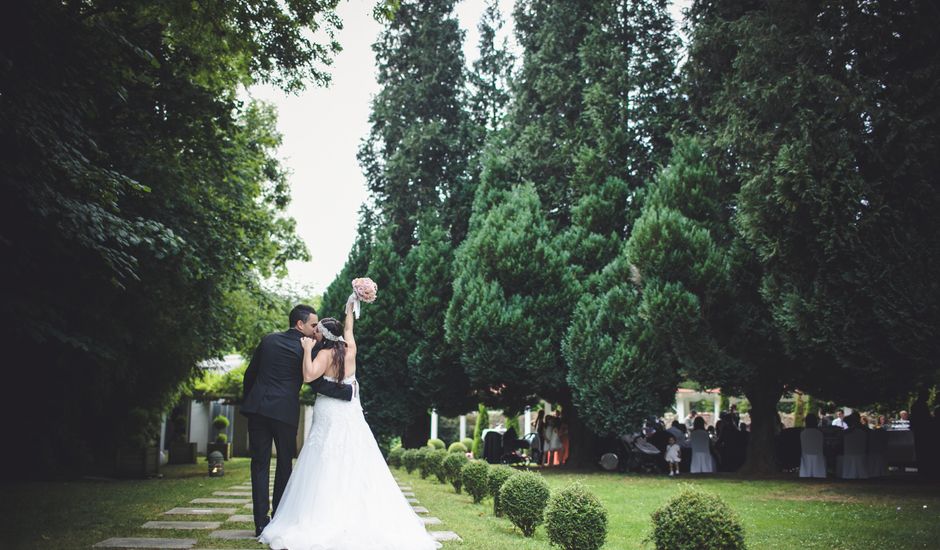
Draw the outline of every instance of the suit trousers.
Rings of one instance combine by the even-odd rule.
[[[253,508],[253,513],[256,530],[260,530],[267,524],[269,507],[268,496],[272,441],[276,448],[277,457],[272,504],[272,517],[275,512],[285,489],[292,470],[292,461],[296,453],[297,426],[257,414],[251,414],[248,419],[249,448],[251,456],[251,473]]]

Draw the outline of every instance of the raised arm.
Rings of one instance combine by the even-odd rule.
[[[353,305],[352,301],[348,301],[346,305],[343,340],[344,339],[348,349],[354,352],[356,351],[356,344],[354,338],[354,322]]]

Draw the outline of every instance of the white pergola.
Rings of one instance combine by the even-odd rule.
[[[714,419],[717,420],[720,415],[720,404],[721,394],[720,389],[708,389],[703,392],[686,388],[679,388],[676,393],[676,399],[675,403],[676,417],[680,422],[684,421],[691,407],[691,404],[703,400],[712,400],[714,408]]]

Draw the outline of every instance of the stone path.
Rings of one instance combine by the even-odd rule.
[[[215,546],[229,540],[238,545],[238,550],[258,550],[265,547],[254,541],[253,515],[236,511],[248,512],[252,509],[250,481],[223,490],[213,491],[211,496],[192,499],[187,505],[173,508],[162,513],[165,519],[156,519],[143,523],[140,528],[152,532],[165,532],[180,531],[193,536],[200,532],[210,531],[208,537],[214,541],[210,545]],[[197,538],[145,536],[141,537],[112,537],[95,544],[93,548],[130,549],[183,549],[196,550]],[[425,526],[438,526],[444,524],[439,518],[428,516],[429,510],[420,504],[412,488],[396,479],[403,494]],[[428,529],[436,541],[458,541],[462,540],[457,534],[451,531]],[[192,516],[205,517],[205,521],[196,520]],[[274,470],[272,465],[271,476],[273,482]]]

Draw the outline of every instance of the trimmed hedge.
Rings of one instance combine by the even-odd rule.
[[[487,494],[487,480],[489,465],[487,462],[480,460],[474,460],[465,464],[461,469],[460,475],[463,487],[472,498],[474,503],[479,503]]]
[[[403,447],[399,446],[389,451],[387,458],[387,463],[391,466],[399,469],[402,465],[402,456],[405,450]]]
[[[651,514],[653,529],[647,540],[653,543],[657,550],[737,550],[746,548],[744,540],[744,529],[735,512],[717,495],[699,490],[690,485],[682,485],[679,493],[663,506]]]
[[[441,483],[446,483],[446,478],[443,478],[443,462],[448,453],[442,449],[429,450],[425,458],[422,470],[422,477],[432,476],[430,475],[436,476]],[[424,471],[427,471],[427,476],[425,475]]]
[[[439,449],[445,449],[446,445],[444,441],[440,439],[436,438],[432,438],[427,441],[427,446],[436,450]]]
[[[545,514],[546,529],[551,542],[565,550],[596,550],[601,548],[606,540],[608,520],[606,510],[596,496],[586,490],[581,484],[576,482],[551,498]]]
[[[529,537],[533,536],[536,528],[543,522],[544,512],[550,493],[548,486],[540,474],[529,472],[520,472],[506,480],[500,490],[501,507],[512,523],[521,530],[524,536]]]
[[[460,443],[462,443],[467,450],[468,453],[472,447],[473,443],[473,439],[471,438],[465,438],[461,439]]]
[[[402,459],[402,464],[410,475],[418,466],[418,449],[408,449],[403,452]]]
[[[426,479],[431,473],[427,468],[426,464],[429,453],[434,450],[428,447],[424,447],[417,450],[417,455],[416,468],[419,470],[421,479]]]
[[[442,467],[446,478],[452,485],[457,493],[461,493],[462,482],[460,474],[462,468],[469,460],[465,454],[457,453],[449,453],[447,457],[444,459]]]
[[[500,503],[500,490],[505,481],[520,471],[504,465],[494,465],[489,468],[487,479],[487,490],[489,495],[493,497],[493,504],[494,516],[501,517],[503,512]]]
[[[469,449],[463,443],[459,442],[454,442],[448,447],[447,451],[451,453],[457,452],[465,454],[467,453]]]

